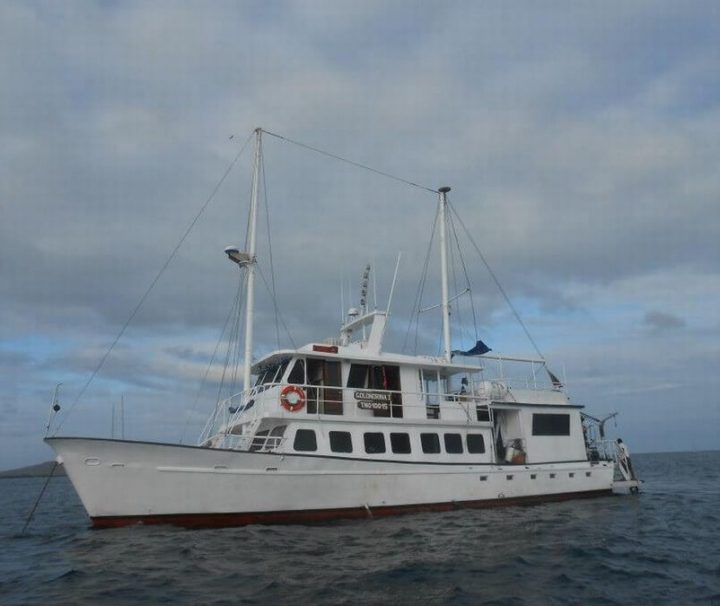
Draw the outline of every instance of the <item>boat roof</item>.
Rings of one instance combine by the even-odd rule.
[[[256,373],[289,357],[300,356],[332,360],[332,359],[352,361],[369,364],[377,363],[382,364],[394,364],[425,369],[441,370],[448,374],[461,373],[475,373],[483,370],[483,366],[479,364],[468,364],[448,363],[444,358],[420,355],[410,355],[382,352],[378,354],[369,355],[357,347],[322,344],[315,344],[311,343],[296,349],[277,350],[259,359],[253,366],[253,372]]]

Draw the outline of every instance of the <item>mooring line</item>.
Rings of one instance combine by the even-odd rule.
[[[41,491],[38,497],[35,502],[33,507],[26,521],[21,533],[24,535],[44,494],[51,478],[52,478],[55,471],[59,463],[56,459],[51,470],[49,475],[48,475]]]

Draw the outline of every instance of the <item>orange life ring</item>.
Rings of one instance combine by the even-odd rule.
[[[304,390],[298,386],[292,385],[288,385],[282,389],[280,396],[280,403],[283,408],[290,412],[296,412],[300,410],[305,406],[306,398]]]

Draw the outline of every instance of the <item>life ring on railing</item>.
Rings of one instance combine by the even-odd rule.
[[[300,410],[305,406],[306,398],[304,390],[298,386],[292,385],[288,385],[282,389],[280,396],[280,403],[283,408],[290,412],[296,412]]]

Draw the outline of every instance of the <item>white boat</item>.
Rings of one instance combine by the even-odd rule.
[[[243,391],[218,403],[196,446],[86,437],[48,437],[46,441],[55,450],[95,527],[166,523],[190,527],[314,521],[550,501],[610,495],[618,479],[623,488],[636,491],[639,484],[614,443],[603,440],[602,422],[583,413],[583,407],[570,401],[560,380],[547,370],[545,359],[495,356],[480,342],[469,352],[451,351],[447,240],[448,187],[438,190],[443,339],[441,356],[408,355],[384,352],[383,344],[388,312],[368,309],[364,299],[359,309],[351,309],[336,339],[274,352],[252,363],[254,304],[255,240],[262,131],[256,130],[255,178],[251,196],[248,251],[226,248],[227,255],[245,272],[246,292]],[[518,387],[501,374],[491,377],[486,366],[500,367],[512,364],[526,366],[528,379]]]

